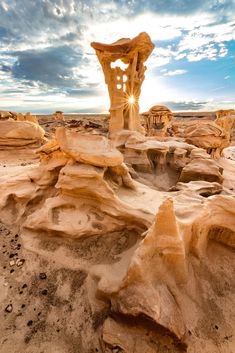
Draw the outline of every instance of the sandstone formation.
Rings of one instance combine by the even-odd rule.
[[[24,121],[25,119],[24,115],[20,112],[20,113],[17,114],[17,119],[15,120],[20,121]]]
[[[230,142],[230,135],[231,131],[227,131],[223,127],[219,125],[215,122],[201,122],[203,123],[193,125],[185,130],[185,138],[186,142],[193,144],[198,147],[203,148],[213,157],[217,159],[222,155],[223,149],[229,146]],[[231,125],[228,123],[229,129]]]
[[[123,131],[116,134],[110,135],[114,143],[124,155],[124,162],[129,166],[131,175],[137,180],[150,186],[162,190],[168,190],[179,181],[186,182],[201,180],[212,182],[223,183],[223,178],[222,176],[223,170],[210,155],[203,150],[187,143],[169,138],[164,141],[159,141],[153,138],[147,138],[140,134]]]
[[[144,118],[144,126],[146,131],[146,135],[149,136],[166,136],[167,132],[168,127],[169,128],[173,115],[171,111],[167,107],[159,105],[156,105],[151,108],[148,112],[142,114]]]
[[[4,120],[9,119],[14,119],[16,118],[16,114],[15,112],[1,111],[0,112],[0,119]]]
[[[123,156],[117,149],[113,147],[111,142],[106,138],[102,136],[97,135],[89,136],[83,135],[79,135],[75,132],[69,131],[62,127],[59,127],[56,132],[56,139],[59,145],[60,149],[75,160],[75,161],[94,165],[100,167],[114,167],[120,165],[123,161]]]
[[[38,124],[38,120],[36,116],[37,115],[31,115],[30,112],[27,112],[25,115],[25,117],[22,113],[18,113],[16,119],[18,121],[27,121],[32,122],[36,124]]]
[[[127,228],[145,229],[150,224],[151,216],[144,211],[129,207],[115,195],[114,190],[122,186],[134,189],[133,182],[124,164],[122,154],[103,136],[84,136],[78,133],[71,133],[62,128],[58,128],[54,140],[43,146],[38,151],[42,162],[39,168],[15,180],[9,185],[10,189],[4,193],[3,185],[2,208],[6,204],[9,194],[13,193],[17,204],[17,211],[13,218],[20,219],[27,210],[27,204],[38,198],[43,190],[44,196],[41,202],[42,209],[38,209],[34,212],[30,211],[29,215],[22,224],[23,229],[36,233],[42,232],[53,235],[69,236],[73,238],[106,233]],[[77,214],[75,223],[71,223],[70,219]],[[16,191],[17,183],[21,184],[20,191]],[[47,197],[47,193],[51,194],[51,197]]]
[[[235,110],[233,109],[229,109],[225,110],[219,110],[215,112],[216,116],[216,119],[221,119],[219,118],[226,117],[231,115],[235,115]]]
[[[31,115],[30,112],[27,112],[25,115],[25,120],[28,121],[38,124],[38,121],[36,115]]]
[[[220,257],[221,246],[226,246],[229,255],[235,247],[235,201],[233,196],[223,194],[223,179],[221,166],[205,150],[170,137],[160,141],[155,137],[146,137],[135,131],[125,130],[110,134],[110,140],[101,135],[83,134],[60,127],[56,130],[54,138],[37,150],[41,164],[32,166],[20,174],[1,178],[0,187],[1,196],[0,205],[1,220],[8,226],[14,224],[15,231],[22,235],[31,252],[53,257],[68,266],[72,263],[73,271],[86,271],[86,284],[82,293],[87,296],[89,304],[81,315],[91,312],[96,316],[92,333],[95,346],[84,337],[83,351],[87,353],[90,346],[106,353],[115,351],[129,353],[155,352],[164,350],[183,353],[188,345],[195,346],[192,337],[204,331],[202,322],[215,319],[209,317],[221,299],[217,292],[224,274],[220,276],[220,265],[224,255]],[[77,239],[76,257],[71,261],[67,250],[58,249],[50,252],[39,247],[35,250],[33,243],[40,244],[44,241],[54,245],[60,238],[63,245],[68,241],[63,238],[71,238],[68,247],[74,247]],[[101,245],[107,249],[103,258],[96,261]],[[29,122],[6,122],[13,124],[39,126]],[[210,271],[218,273],[219,279],[215,282]],[[116,252],[109,248],[110,236]],[[216,257],[215,263],[212,267],[211,253]],[[232,274],[225,279],[228,283],[232,282]],[[120,238],[125,233],[125,238]]]
[[[64,121],[65,120],[64,117],[64,113],[61,111],[58,111],[54,112],[52,116],[53,116],[55,120]]]
[[[207,255],[207,248],[211,241],[225,244],[232,248],[235,248],[235,203],[233,197],[215,196],[202,203],[202,197],[195,197],[190,209],[185,204],[186,199],[191,199],[187,192],[175,197],[174,203],[177,204],[177,211],[174,210],[173,201],[168,198],[160,207],[154,222],[137,248],[120,276],[117,270],[117,266],[107,271],[94,271],[99,280],[98,290],[100,295],[110,300],[112,311],[117,314],[135,318],[137,328],[141,317],[147,318],[152,322],[163,327],[172,333],[179,339],[186,340],[187,332],[195,329],[198,324],[197,320],[204,315],[205,300],[211,299],[207,287],[201,292],[201,282],[206,275],[201,272],[198,279],[198,266],[194,259],[195,254],[203,264]],[[130,345],[136,343],[137,338],[131,326],[125,325],[125,320],[121,320],[121,328],[118,322],[108,319],[105,323],[103,330],[103,339],[113,347],[118,346],[125,350]],[[142,338],[141,343],[147,351],[154,352],[154,345]],[[125,326],[125,334],[119,331]],[[117,331],[111,332],[115,326]],[[142,352],[137,348],[135,352]],[[213,286],[212,282],[207,286]],[[130,335],[127,340],[126,336]]]
[[[180,121],[172,122],[171,129],[174,136],[182,138],[187,142],[201,148],[205,149],[213,158],[218,159],[223,155],[223,150],[229,146],[234,133],[235,121],[235,115],[233,110],[223,110],[216,112],[216,119],[213,121],[206,120]]]
[[[139,99],[141,88],[144,78],[144,73],[146,69],[144,63],[152,52],[154,46],[150,38],[147,33],[143,32],[133,39],[123,38],[111,44],[105,44],[94,42],[90,44],[95,50],[105,76],[105,81],[108,87],[110,102],[110,121],[109,128],[110,132],[125,129],[134,130],[144,132],[140,122],[139,111]],[[125,68],[122,68],[123,64],[125,64]]]
[[[63,113],[58,111],[53,115],[53,121],[44,120],[49,140],[43,145],[45,132],[38,123],[36,116],[19,114],[15,117],[6,115],[9,120],[0,121],[0,248],[0,313],[0,351],[6,353],[68,353],[184,353],[232,353],[235,345],[234,319],[235,295],[235,192],[235,146],[226,149],[231,143],[235,115],[233,110],[216,112],[216,121],[190,121],[172,125],[172,112],[165,106],[154,106],[144,115],[145,129],[141,126],[138,102],[146,68],[144,64],[154,47],[147,33],[141,33],[132,39],[123,38],[112,44],[92,43],[103,70],[110,97],[110,114],[109,135],[106,127],[92,121],[64,120]],[[9,148],[16,157],[10,164],[6,157]],[[27,149],[35,156],[27,159]],[[21,151],[24,156],[23,163],[19,156]]]
[[[0,121],[0,129],[1,133],[0,142],[0,148],[5,149],[19,147],[38,147],[42,142],[44,135],[44,130],[37,124],[31,122],[25,121]]]

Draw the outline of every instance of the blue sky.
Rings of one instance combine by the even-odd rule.
[[[153,0],[126,1],[122,0],[88,0],[84,1],[72,0],[2,0],[0,4],[0,110],[27,111],[38,113],[50,113],[56,110],[67,112],[107,112],[109,108],[109,99],[103,76],[94,51],[90,46],[91,40],[109,43],[123,37],[133,37],[144,30],[149,34],[156,47],[146,63],[147,69],[140,100],[140,111],[148,110],[152,105],[162,103],[174,110],[215,110],[219,108],[235,108],[235,0]]]

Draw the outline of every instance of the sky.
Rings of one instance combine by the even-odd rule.
[[[147,68],[140,98],[140,110],[145,111],[155,104],[163,104],[175,111],[198,111],[235,108],[235,0],[99,0],[1,0],[0,5],[0,109],[20,112],[49,113],[59,110],[69,113],[103,113],[109,110],[109,98],[103,75],[94,50],[89,44],[93,41],[111,43],[121,38],[132,38],[144,31],[148,33],[156,46],[146,63]]]

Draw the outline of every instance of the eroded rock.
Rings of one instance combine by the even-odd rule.
[[[117,149],[113,147],[111,142],[106,138],[102,136],[96,135],[79,135],[75,132],[67,130],[62,127],[56,130],[56,139],[61,150],[78,162],[80,162],[102,167],[111,166],[116,166],[120,165],[123,161],[123,156]]]
[[[141,88],[144,78],[144,73],[146,69],[144,63],[152,52],[154,46],[148,34],[144,32],[132,39],[123,38],[111,44],[107,44],[92,42],[91,45],[95,50],[105,76],[105,81],[108,86],[110,101],[110,118],[109,131],[111,132],[126,129],[144,132],[140,122],[139,111],[139,99]],[[122,67],[124,63],[125,68]]]
[[[144,120],[144,124],[147,136],[158,136],[162,137],[167,135],[167,129],[169,128],[173,115],[169,108],[160,105],[156,105],[151,108],[148,112],[143,113]]]
[[[0,129],[1,133],[0,140],[0,144],[1,148],[15,147],[30,146],[39,146],[42,141],[44,137],[44,130],[38,125],[30,122],[22,121],[0,121]]]

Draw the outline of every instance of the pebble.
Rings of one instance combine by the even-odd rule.
[[[16,261],[16,265],[19,267],[23,265],[25,261],[24,259],[17,259]]]
[[[12,260],[9,262],[10,266],[14,266],[15,265],[15,261],[13,260]]]
[[[8,304],[6,308],[5,307],[5,312],[10,313],[12,312],[13,308],[12,304]]]
[[[47,277],[46,273],[40,273],[39,276],[39,278],[43,280],[47,278]]]

